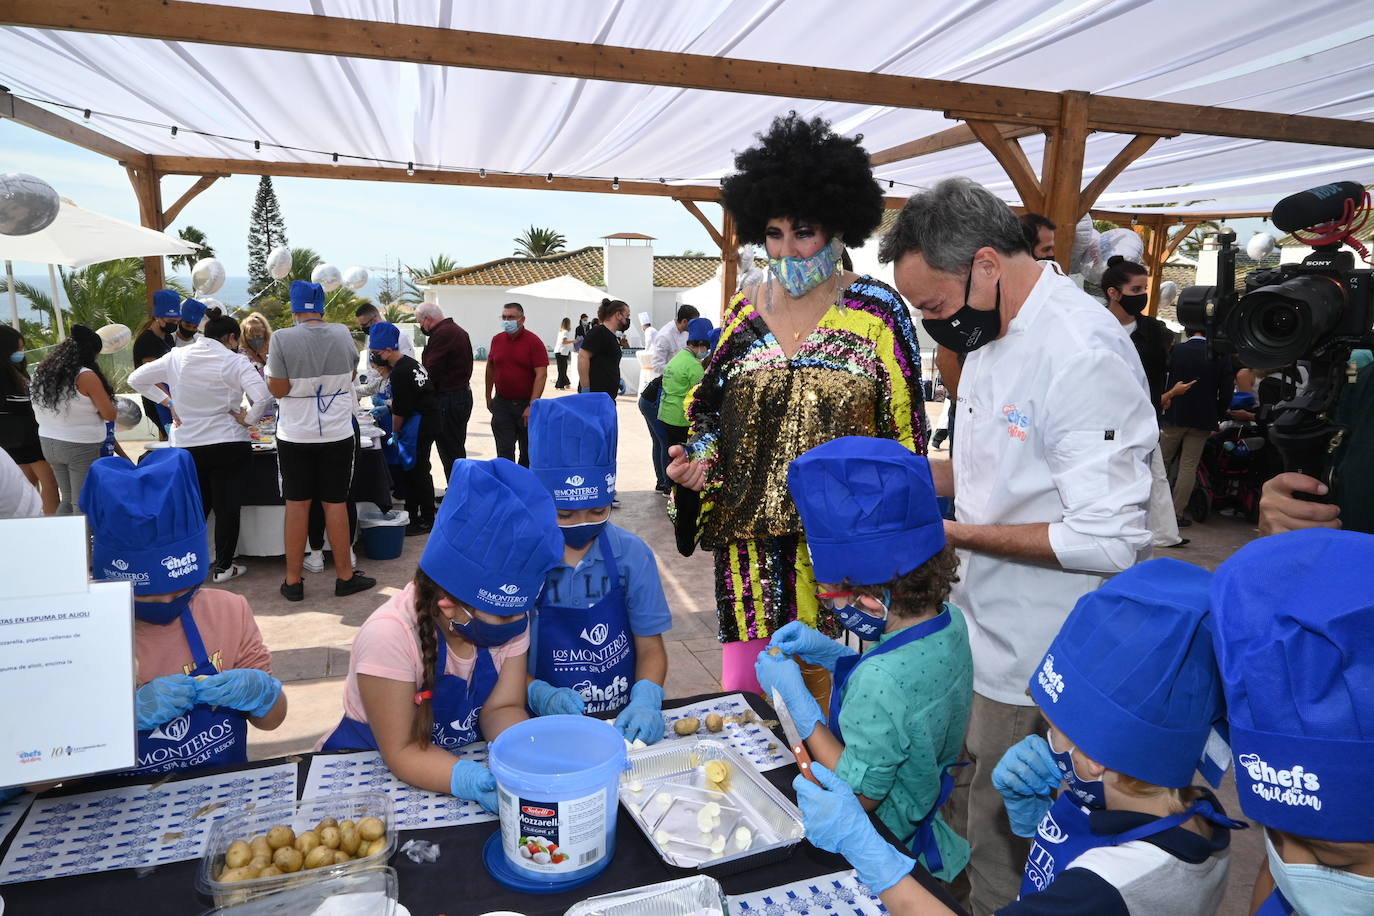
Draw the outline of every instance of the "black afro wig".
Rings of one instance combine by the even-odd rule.
[[[741,242],[763,245],[768,220],[776,218],[811,221],[849,246],[861,246],[882,220],[884,205],[882,193],[873,177],[868,155],[856,140],[834,134],[822,118],[806,121],[794,112],[774,120],[767,133],[759,136],[760,143],[736,155],[736,172],[723,179],[723,205],[733,215]]]

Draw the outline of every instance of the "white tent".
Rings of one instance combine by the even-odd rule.
[[[718,269],[712,278],[699,286],[685,290],[678,294],[678,301],[680,305],[691,305],[696,307],[704,314],[715,314],[719,309],[722,298],[722,270]]]
[[[576,302],[599,303],[607,296],[606,291],[592,286],[570,275],[564,275],[559,277],[507,289],[507,293],[547,299]]]
[[[19,236],[0,235],[0,259],[45,264],[53,264],[76,268],[122,258],[189,254],[198,250],[200,246],[172,236],[81,208],[64,199],[57,217],[47,228],[35,233]]]

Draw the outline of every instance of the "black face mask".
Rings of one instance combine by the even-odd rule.
[[[1129,314],[1133,316],[1138,316],[1143,313],[1147,303],[1148,297],[1146,293],[1131,295],[1121,295],[1118,301],[1121,307]]]
[[[429,337],[431,334],[431,330],[421,326],[420,331],[425,337]]]
[[[179,327],[179,323],[176,321],[166,321],[161,323],[161,329],[165,335],[176,332]]]
[[[1001,330],[1000,297],[1000,280],[997,285],[995,304],[991,310],[976,309],[966,303],[971,287],[972,268],[971,268],[964,293],[965,305],[947,319],[922,319],[922,326],[939,345],[958,353],[967,353],[976,350],[997,337]]]
[[[185,340],[189,340],[193,338],[197,332],[194,329],[188,330],[178,325],[177,332],[178,336]]]

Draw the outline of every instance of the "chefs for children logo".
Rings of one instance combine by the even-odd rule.
[[[1322,810],[1322,800],[1315,794],[1321,787],[1318,774],[1306,770],[1300,763],[1286,769],[1276,769],[1255,753],[1238,755],[1237,762],[1244,768],[1252,782],[1252,791],[1266,800],[1296,807],[1309,807],[1315,810]]]
[[[168,572],[169,578],[176,578],[198,571],[198,556],[194,551],[190,551],[180,557],[167,556],[161,560],[161,564]]]
[[[598,646],[604,644],[609,634],[608,625],[601,623],[592,627],[589,632],[585,627],[579,636],[593,645]]]
[[[30,763],[41,762],[43,758],[43,754],[41,750],[35,750],[28,751],[17,751],[17,757],[21,765]]]
[[[1004,406],[1002,411],[1008,425],[1008,437],[1024,442],[1027,438],[1027,431],[1030,424],[1030,416],[1022,411],[1014,404],[1009,404]]]
[[[1052,654],[1048,654],[1045,658],[1038,676],[1038,683],[1041,688],[1049,697],[1052,702],[1057,702],[1064,688],[1064,678],[1054,670],[1054,660]]]
[[[605,688],[588,679],[573,685],[573,689],[580,693],[584,700],[587,714],[608,711],[624,705],[621,698],[629,692],[630,684],[626,677],[616,675]]]

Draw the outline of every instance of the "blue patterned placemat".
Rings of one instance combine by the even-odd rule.
[[[488,814],[475,802],[456,798],[452,795],[420,789],[403,782],[393,775],[378,752],[354,753],[313,757],[302,798],[315,798],[360,791],[383,791],[391,797],[395,807],[397,827],[401,830],[415,830],[496,820],[495,815]],[[458,748],[455,757],[485,763],[487,755],[485,741]]]
[[[674,730],[674,723],[682,718],[695,717],[703,722],[695,736],[699,738],[709,738],[723,741],[762,772],[795,763],[795,759],[788,748],[758,718],[742,695],[737,693],[710,700],[663,710],[666,738],[679,737]],[[720,732],[710,733],[705,726],[705,718],[712,713],[720,714],[723,719],[748,716],[754,721],[726,722]]]
[[[730,897],[731,913],[737,916],[876,916],[889,912],[851,870],[827,875],[758,892]]]

